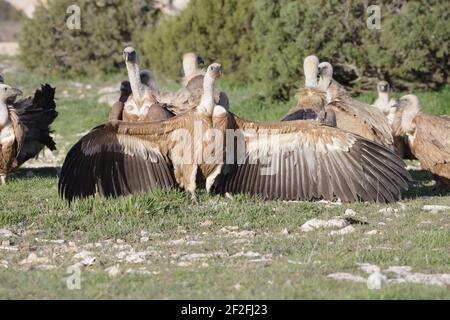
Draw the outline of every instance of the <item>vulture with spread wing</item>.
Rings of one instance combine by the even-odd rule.
[[[62,197],[70,201],[96,195],[115,197],[141,192],[147,192],[158,187],[180,187],[195,196],[198,183],[205,183],[206,191],[214,190],[221,193],[244,193],[269,199],[304,200],[326,199],[333,200],[338,198],[344,201],[372,201],[389,202],[398,200],[402,190],[407,189],[410,177],[399,157],[384,147],[349,132],[310,121],[259,123],[241,119],[214,102],[214,82],[221,74],[221,65],[213,64],[208,68],[203,81],[204,91],[198,106],[187,112],[167,120],[150,122],[109,122],[94,129],[80,140],[68,153],[63,166],[59,182],[59,191]]]
[[[2,84],[0,86],[0,183],[5,184],[8,174],[28,160],[37,156],[44,147],[48,147],[51,151],[56,149],[54,140],[50,135],[50,125],[57,116],[56,107],[54,99],[55,93],[55,89],[48,84],[44,85],[40,89],[36,91],[34,96],[15,102],[16,98],[23,93],[19,90],[6,85]]]
[[[442,115],[441,116],[428,114],[420,111],[420,104],[416,95],[407,95],[400,98],[399,102],[395,106],[391,108],[392,126],[395,136],[407,139],[411,152],[420,162],[422,168],[431,172],[436,180],[436,189],[450,190],[450,116]]]

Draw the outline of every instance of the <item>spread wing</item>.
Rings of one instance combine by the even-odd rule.
[[[350,98],[341,98],[332,101],[326,106],[327,110],[333,110],[336,116],[337,123],[337,127],[344,130],[357,134],[367,139],[378,143],[392,149],[393,139],[391,131],[386,117],[382,112],[375,108]]]
[[[21,100],[14,104],[14,108],[16,111],[21,123],[25,129],[23,143],[18,156],[18,161],[19,165],[32,158],[36,157],[42,149],[46,146],[51,150],[56,150],[56,146],[55,142],[51,136],[51,131],[50,126],[56,118],[58,114],[56,110],[55,97],[55,89],[46,83],[40,89],[35,92],[34,96]]]
[[[59,181],[59,192],[62,197],[70,201],[76,198],[83,198],[99,194],[106,197],[114,197],[123,196],[134,193],[147,192],[158,187],[171,187],[175,185],[175,180],[173,174],[172,164],[168,156],[172,141],[169,137],[171,133],[184,124],[189,119],[182,116],[163,121],[157,121],[150,123],[113,121],[95,128],[75,144],[68,153],[63,165]]]
[[[235,144],[235,164],[227,165],[217,187],[219,192],[244,193],[269,199],[302,200],[324,199],[331,200],[339,198],[343,201],[372,201],[389,202],[397,200],[401,196],[401,191],[407,189],[410,176],[406,170],[403,162],[396,154],[381,146],[349,132],[308,121],[300,121],[268,123],[259,123],[249,122],[232,115],[230,121],[233,128],[238,129],[245,144],[245,152],[239,152],[239,146]],[[271,143],[265,135],[268,132],[277,133],[279,138]]]
[[[413,144],[413,152],[420,162],[423,168],[431,171],[436,174],[446,177],[450,180],[450,116],[439,116],[423,113],[419,113],[414,120],[416,128],[415,138]]]

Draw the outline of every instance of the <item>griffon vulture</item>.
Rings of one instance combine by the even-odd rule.
[[[371,106],[355,100],[351,98],[341,86],[332,80],[333,71],[332,64],[323,61],[319,66],[319,74],[320,78],[319,85],[322,91],[326,89],[328,103],[325,108],[326,111],[333,111],[336,117],[337,128],[357,134],[367,139],[375,142],[393,150],[393,137],[386,116],[379,110]]]
[[[411,94],[402,97],[395,106],[391,108],[392,120],[393,118],[392,127],[395,136],[406,138],[412,153],[420,162],[422,168],[431,172],[436,180],[436,188],[441,189],[450,190],[450,116],[442,115],[441,116],[428,114],[420,111],[420,104],[417,96]]]
[[[19,90],[6,85],[2,84],[0,86],[0,180],[1,184],[5,184],[8,174],[28,160],[37,156],[42,149],[46,146],[51,150],[55,150],[55,143],[51,136],[49,127],[57,116],[55,109],[56,106],[54,101],[55,89],[48,85],[43,85],[40,90],[36,91],[34,97],[29,97],[15,103],[16,98],[23,93]]]
[[[175,115],[170,111],[167,105],[159,103],[159,91],[153,74],[149,71],[140,72],[137,59],[137,53],[133,47],[126,47],[123,53],[128,72],[129,82],[122,82],[121,87],[121,98],[113,107],[109,115],[109,119],[129,121],[151,121],[167,119]],[[128,95],[127,101],[123,102],[122,101]],[[131,89],[131,96],[128,90]]]
[[[327,103],[325,91],[321,90],[317,87],[319,59],[316,56],[312,55],[305,58],[304,63],[305,87],[299,90],[297,94],[297,106],[288,111],[287,115],[280,121],[307,120],[313,120],[331,126],[336,126],[336,119],[334,114],[331,110],[327,111],[325,108],[326,103]]]
[[[200,102],[203,91],[203,82],[205,71],[199,68],[199,62],[203,62],[203,59],[195,54],[193,53],[188,53],[183,56],[183,66],[184,76],[183,81],[184,87],[178,90],[172,98],[169,98],[167,102],[174,107],[174,111],[177,115],[191,109],[197,107]],[[216,104],[222,106],[226,109],[229,109],[229,99],[225,92],[214,90],[214,100]]]
[[[377,98],[372,106],[378,109],[386,115],[384,116],[388,116],[390,111],[390,108],[396,104],[396,103],[395,99],[389,99],[390,87],[389,83],[386,81],[380,81],[377,85],[378,98]]]
[[[352,133],[311,121],[260,123],[243,120],[214,102],[214,81],[221,76],[222,70],[220,64],[212,64],[208,68],[203,81],[204,92],[197,107],[182,114],[167,120],[151,122],[127,122],[113,121],[95,128],[72,147],[65,160],[59,180],[59,191],[61,196],[70,201],[76,198],[84,198],[99,194],[108,198],[149,191],[156,187],[182,187],[194,197],[198,182],[205,183],[207,192],[213,189],[221,193],[244,193],[269,199],[304,200],[324,199],[331,200],[338,198],[344,201],[372,201],[389,202],[398,200],[402,190],[407,189],[410,178],[402,160],[390,150]]]

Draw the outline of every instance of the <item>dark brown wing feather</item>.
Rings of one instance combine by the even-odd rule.
[[[136,136],[130,135],[121,135],[109,124],[105,124],[94,129],[73,146],[67,155],[62,168],[58,186],[60,195],[65,199],[71,201],[75,198],[84,198],[93,196],[97,193],[106,197],[114,197],[123,196],[134,193],[147,192],[159,187],[171,187],[175,185],[175,181],[171,162],[166,155],[161,153],[157,146],[149,147],[148,142]]]
[[[251,128],[256,130],[278,128],[285,137],[276,148],[269,152],[278,167],[273,174],[268,174],[267,165],[256,156],[257,149],[249,147],[250,141],[246,141],[247,150],[242,164],[227,165],[218,185],[219,192],[244,193],[268,199],[299,200],[309,200],[320,199],[333,200],[338,198],[344,201],[363,201],[392,202],[400,198],[402,190],[407,190],[410,179],[409,173],[405,170],[403,161],[395,154],[386,148],[348,132],[310,122],[303,121],[287,122],[282,127],[279,123],[267,124],[246,122],[235,117],[234,129],[240,129],[244,131]]]

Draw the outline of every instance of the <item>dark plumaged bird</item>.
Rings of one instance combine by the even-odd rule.
[[[5,184],[8,174],[28,160],[35,157],[47,146],[51,151],[56,149],[55,143],[53,139],[50,135],[50,126],[57,116],[55,101],[54,102],[55,90],[50,85],[46,84],[36,91],[33,97],[28,97],[15,103],[16,98],[23,92],[2,83],[0,86],[0,175],[1,183]]]

